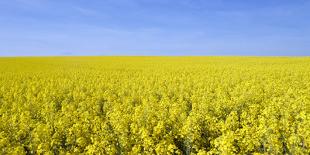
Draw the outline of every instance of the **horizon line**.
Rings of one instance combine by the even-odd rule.
[[[0,58],[25,58],[30,57],[28,58],[34,57],[32,58],[39,57],[310,57],[310,55],[9,55],[5,56],[0,55]]]

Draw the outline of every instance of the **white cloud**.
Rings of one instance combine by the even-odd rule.
[[[73,6],[72,8],[76,11],[84,15],[93,15],[91,16],[96,15],[94,16],[100,15],[100,13],[92,9],[85,8],[78,6]]]

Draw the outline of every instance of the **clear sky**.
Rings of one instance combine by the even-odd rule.
[[[0,56],[51,55],[275,55],[293,56],[310,55],[310,0],[0,0]]]

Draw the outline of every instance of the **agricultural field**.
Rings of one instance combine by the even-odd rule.
[[[228,154],[310,154],[310,57],[23,57],[13,58],[0,58],[0,154],[152,154]]]

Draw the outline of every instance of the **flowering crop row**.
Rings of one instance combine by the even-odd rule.
[[[213,154],[310,154],[310,58],[260,57],[41,57],[36,58],[0,58],[0,154],[81,154]]]

